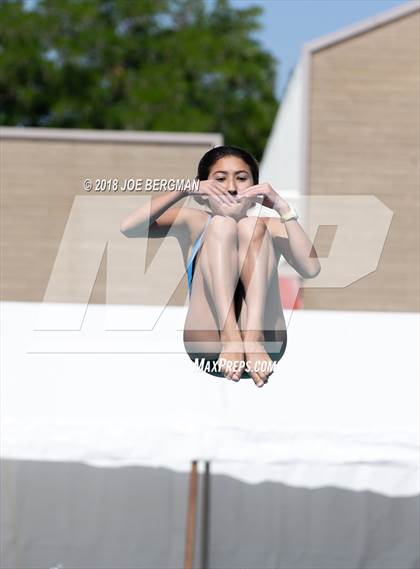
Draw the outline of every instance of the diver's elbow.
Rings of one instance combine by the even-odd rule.
[[[315,271],[310,273],[309,279],[310,277],[311,279],[317,277],[321,270],[321,267],[320,267]]]
[[[305,271],[305,273],[301,276],[306,279],[310,279],[315,278],[319,274],[321,270],[321,266],[319,265],[314,269],[309,271]]]
[[[125,228],[123,224],[121,224],[120,227],[120,231],[124,236],[129,237],[129,233],[127,229]]]

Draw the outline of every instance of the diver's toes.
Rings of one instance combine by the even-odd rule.
[[[240,380],[239,372],[238,371],[234,371],[232,375],[232,379],[237,382]]]
[[[260,387],[264,386],[264,382],[259,375],[259,374],[253,371],[251,371],[250,374],[256,385],[256,386],[260,388]]]
[[[224,375],[226,378],[226,379],[230,380],[232,379],[231,374],[232,376],[232,371],[230,367],[226,366],[223,371]]]
[[[219,373],[226,377],[226,371],[224,363],[220,362],[220,360],[219,359],[217,369]]]
[[[267,383],[268,379],[267,374],[264,372],[260,371],[258,372],[261,379],[264,383]]]

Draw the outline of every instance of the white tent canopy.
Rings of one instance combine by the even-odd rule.
[[[181,339],[186,308],[171,308],[164,310],[153,332],[107,330],[107,322],[128,320],[133,307],[92,305],[87,310],[80,330],[37,331],[42,304],[5,302],[1,305],[3,354],[1,391],[2,471],[2,545],[4,566],[31,569],[35,566],[65,569],[86,567],[155,569],[183,566],[188,480],[192,460],[210,460],[211,482],[209,522],[210,538],[195,546],[196,563],[206,550],[213,568],[256,566],[266,569],[315,565],[340,569],[359,566],[361,555],[374,567],[393,568],[412,565],[418,527],[418,373],[415,353],[419,340],[418,314],[301,311],[285,312],[289,335],[286,353],[266,386],[258,390],[250,378],[236,383],[206,375],[185,354]],[[46,307],[59,318],[70,310],[82,315],[84,306],[58,305]],[[147,322],[161,307],[139,307]],[[390,331],[397,328],[406,341],[397,343]],[[390,550],[386,540],[391,531],[396,542]],[[366,531],[372,536],[366,553]],[[12,512],[27,512],[16,518]],[[198,518],[199,530],[206,525]]]
[[[213,471],[228,474],[250,483],[268,480],[312,488],[327,485],[358,490],[370,489],[391,496],[408,496],[418,493],[418,376],[416,350],[419,340],[418,315],[401,313],[295,311],[287,313],[289,339],[286,352],[266,387],[257,389],[250,378],[234,383],[208,375],[197,368],[184,351],[181,337],[186,308],[169,307],[164,311],[154,332],[106,330],[107,311],[117,312],[122,321],[132,308],[127,306],[90,305],[80,331],[35,331],[42,304],[9,302],[2,305],[3,349],[2,390],[3,458],[14,459],[75,461],[97,466],[150,465],[188,471],[192,459],[212,460]],[[398,344],[390,331],[397,328],[406,340]],[[69,309],[69,305],[56,305],[57,314]]]

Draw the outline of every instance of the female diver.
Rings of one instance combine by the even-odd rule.
[[[314,247],[298,222],[294,210],[267,183],[259,184],[259,167],[254,157],[241,147],[223,145],[215,147],[204,154],[198,166],[199,189],[165,192],[127,216],[121,222],[121,232],[128,237],[164,237],[170,228],[178,240],[185,261],[191,246],[191,252],[186,264],[190,298],[183,339],[187,353],[193,361],[212,364],[204,367],[208,373],[236,381],[243,377],[251,377],[258,388],[266,384],[273,370],[273,363],[280,360],[286,349],[287,335],[280,295],[277,269],[281,254],[303,278],[313,278],[320,272],[320,265]],[[280,217],[247,217],[247,212],[256,202],[275,210]],[[184,207],[171,207],[182,198],[191,195],[202,205],[207,204],[208,210]]]

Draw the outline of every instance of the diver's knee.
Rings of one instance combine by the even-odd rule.
[[[237,224],[235,220],[229,217],[220,215],[215,215],[209,225],[207,230],[207,234],[206,238],[209,237],[216,240],[220,242],[237,239],[237,230],[238,232]]]
[[[251,238],[253,239],[262,239],[268,230],[266,224],[262,218],[246,217],[238,221],[237,225],[238,231],[238,236],[240,240],[244,239],[249,242]]]

